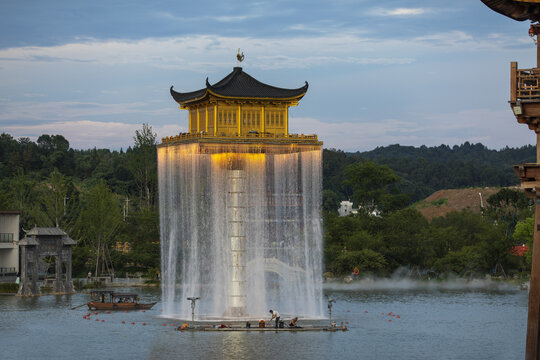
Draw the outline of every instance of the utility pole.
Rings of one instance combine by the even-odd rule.
[[[126,198],[125,201],[123,215],[123,221],[125,222],[128,215],[129,209],[129,198]]]
[[[65,217],[66,214],[67,200],[70,198],[65,196],[63,198],[63,213]]]

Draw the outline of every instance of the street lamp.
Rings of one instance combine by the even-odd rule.
[[[196,304],[196,301],[200,299],[200,297],[189,297],[186,299],[191,301],[192,317],[192,322],[194,322],[194,312]]]

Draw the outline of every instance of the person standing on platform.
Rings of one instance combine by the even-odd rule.
[[[270,322],[274,319],[275,319],[275,328],[277,328],[279,327],[280,315],[278,312],[271,309],[269,311],[272,315]]]

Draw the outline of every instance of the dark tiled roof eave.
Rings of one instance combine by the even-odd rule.
[[[170,91],[171,94],[174,100],[180,104],[181,104],[201,98],[205,96],[206,92],[206,88],[190,92],[184,93],[177,92],[173,90],[173,86],[171,86]]]
[[[26,231],[26,236],[67,236],[67,235],[64,231],[59,228],[55,227],[35,227],[27,232]]]
[[[187,93],[181,93],[175,92],[171,86],[171,94],[176,102],[183,104],[195,101],[202,99],[210,92],[218,96],[230,98],[245,98],[268,99],[284,100],[289,99],[301,99],[307,91],[309,85],[305,81],[305,85],[296,89],[288,89],[276,87],[262,83],[243,71],[241,67],[235,67],[231,73],[213,85],[211,85],[206,78],[206,88]]]
[[[540,21],[540,5],[539,3],[523,1],[505,0],[481,0],[484,4],[494,11],[518,21],[523,21],[527,20],[536,21]]]

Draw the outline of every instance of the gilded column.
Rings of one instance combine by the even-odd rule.
[[[217,134],[217,112],[218,108],[217,105],[214,105],[214,136],[218,135]]]

